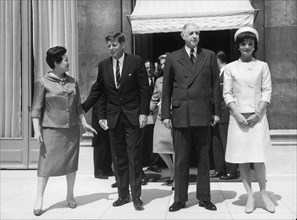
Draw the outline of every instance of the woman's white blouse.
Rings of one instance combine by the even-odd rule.
[[[267,63],[254,59],[250,62],[243,62],[239,59],[235,61],[230,63],[225,66],[224,75],[223,97],[227,105],[234,101],[238,109],[242,113],[247,113],[256,111],[259,105],[260,101],[265,101],[270,104],[272,88],[271,83],[271,77],[269,68]]]

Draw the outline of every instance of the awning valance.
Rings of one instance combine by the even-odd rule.
[[[255,11],[248,0],[172,0],[137,0],[133,13],[129,16],[132,28],[132,33],[135,34],[177,32],[181,31],[182,28],[185,23],[192,22],[196,23],[200,28],[200,30],[215,30],[236,29],[245,26],[253,26],[254,16],[254,11]]]

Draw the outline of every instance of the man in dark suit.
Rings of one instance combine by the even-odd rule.
[[[112,165],[111,153],[109,135],[108,131],[103,129],[99,124],[98,113],[98,103],[97,103],[93,106],[92,113],[92,125],[94,129],[96,129],[97,133],[99,133],[92,138],[93,156],[94,170],[94,174],[95,178],[104,179],[108,179],[108,176],[113,176]]]
[[[119,197],[113,204],[113,206],[121,206],[130,201],[129,185],[130,184],[133,203],[136,210],[143,210],[143,203],[141,199],[142,157],[141,138],[142,128],[146,125],[149,112],[149,86],[143,60],[139,56],[125,53],[124,51],[125,45],[125,36],[120,32],[114,32],[108,34],[105,38],[111,57],[105,59],[98,64],[98,77],[85,103],[92,106],[99,98],[98,111],[98,117],[100,126],[105,130],[109,129],[112,157],[117,184]]]
[[[164,72],[162,102],[162,112],[161,117],[164,123],[167,128],[173,128],[173,140],[175,151],[175,191],[174,202],[169,208],[170,212],[177,211],[185,207],[185,204],[188,199],[188,183],[190,158],[192,145],[196,147],[198,167],[197,189],[196,196],[199,201],[199,205],[209,210],[216,210],[216,207],[210,200],[209,157],[210,129],[210,123],[215,124],[219,121],[220,109],[219,71],[217,66],[215,53],[209,50],[198,47],[199,37],[199,27],[193,23],[189,23],[184,25],[181,36],[185,42],[185,47],[169,54],[166,58]],[[170,108],[172,104],[172,113]]]
[[[109,137],[108,131],[104,130],[99,124],[98,115],[98,105],[100,100],[99,100],[93,105],[92,112],[92,124],[93,128],[97,131],[97,133],[92,139],[93,155],[94,173],[94,177],[100,179],[108,179],[108,176],[112,176],[113,175],[112,168],[112,164],[111,153]],[[90,102],[87,101],[82,104],[83,111],[88,112],[91,107]],[[96,86],[94,83],[93,87]]]
[[[148,121],[146,126],[143,130],[142,142],[143,150],[143,167],[148,167],[147,170],[149,170],[160,173],[161,171],[158,167],[159,158],[160,158],[159,154],[153,153],[153,135],[154,127],[157,115],[157,111],[151,111],[149,115],[148,116]],[[145,62],[145,66],[147,74],[150,90],[150,98],[152,95],[154,90],[155,82],[157,78],[154,74],[154,66],[152,62],[153,61],[147,60]],[[146,178],[143,178],[142,183],[143,185],[146,184]]]
[[[212,148],[213,157],[215,172],[209,176],[212,178],[216,178],[218,177],[222,180],[227,180],[236,179],[239,177],[237,169],[239,164],[236,164],[225,162],[225,156],[227,140],[228,127],[229,123],[229,107],[225,103],[223,96],[221,96],[221,115],[220,120],[217,125],[212,127],[211,130],[212,143],[211,150]],[[216,54],[218,67],[220,70],[219,78],[220,80],[220,87],[221,95],[223,92],[224,69],[227,64],[227,58],[226,54],[222,51],[218,51]]]

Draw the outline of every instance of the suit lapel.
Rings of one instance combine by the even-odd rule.
[[[197,47],[197,52],[196,56],[195,63],[192,70],[191,71],[192,74],[190,75],[189,79],[188,86],[191,84],[200,73],[207,59],[207,58],[202,51],[202,49],[203,48]]]
[[[108,66],[108,70],[107,74],[108,80],[112,85],[112,88],[113,86],[116,90],[115,81],[113,67],[113,60],[111,56],[109,62]]]
[[[182,65],[188,70],[191,72],[192,72],[193,65],[185,49],[186,48],[182,48],[180,51],[180,56],[178,60],[180,63]]]

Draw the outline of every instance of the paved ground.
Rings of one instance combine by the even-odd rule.
[[[161,182],[151,182],[144,186],[142,192],[142,198],[144,202],[144,211],[135,211],[132,202],[120,207],[113,207],[112,204],[117,198],[117,191],[109,186],[114,182],[114,177],[111,177],[107,180],[101,180],[93,178],[92,157],[92,148],[88,147],[81,147],[79,169],[77,176],[75,187],[75,198],[78,204],[77,209],[69,209],[66,204],[65,198],[66,194],[66,182],[65,177],[51,177],[45,192],[44,205],[43,207],[45,211],[41,216],[37,217],[32,214],[36,192],[36,170],[0,170],[0,176],[1,180],[0,185],[1,190],[0,217],[1,220],[16,219],[20,220],[31,219],[80,219],[84,220],[93,219],[199,219],[278,219],[296,219],[296,172],[280,173],[271,172],[272,166],[268,165],[267,188],[273,201],[276,206],[276,211],[273,215],[264,210],[258,194],[258,186],[254,181],[253,186],[255,191],[256,205],[255,213],[249,214],[244,213],[245,204],[247,198],[242,183],[238,181],[230,182],[223,182],[215,181],[211,182],[211,192],[212,200],[216,205],[218,210],[214,212],[206,210],[198,206],[198,202],[195,198],[195,187],[194,183],[190,183],[189,188],[189,200],[186,205],[186,208],[174,213],[168,212],[168,207],[173,203],[174,193],[170,187],[166,186]],[[296,160],[292,161],[284,161],[284,163],[292,163],[296,165]],[[166,176],[166,170],[163,170],[163,176]]]

